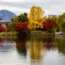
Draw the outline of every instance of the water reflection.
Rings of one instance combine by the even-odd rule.
[[[0,38],[0,56],[1,59],[0,60],[0,63],[3,63],[0,65],[9,65],[8,62],[12,62],[11,63],[10,65],[65,65],[65,37],[59,38],[53,37],[49,37],[39,38],[41,37],[34,38],[36,37],[31,37],[31,38],[27,40],[27,39],[22,40],[17,38],[13,39],[14,38],[7,39],[9,38]],[[3,53],[1,53],[2,52],[4,51],[6,51],[8,53],[5,55],[5,52],[4,53],[4,55],[3,54]],[[8,60],[5,60],[4,59],[5,56],[5,58],[6,59]]]
[[[0,49],[2,46],[3,41],[4,43],[4,39],[0,38]]]
[[[58,49],[59,53],[61,53],[65,55],[65,36],[62,38],[57,39],[57,44],[56,45]]]
[[[54,37],[47,37],[43,39],[44,45],[44,47],[48,50],[57,48],[56,47],[56,38]]]
[[[44,58],[44,54],[45,56],[47,49],[49,52],[49,50],[57,48],[56,47],[56,40],[54,36],[54,38],[50,37],[45,37],[47,38],[35,38],[37,39],[32,38],[30,39],[29,48],[29,52],[31,61],[31,65],[42,65],[42,62]]]
[[[29,44],[29,48],[30,56],[32,60],[40,60],[42,57],[41,53],[42,54],[43,45],[41,40],[40,39],[36,40],[31,39]]]
[[[16,48],[18,53],[21,54],[26,55],[27,51],[26,53],[26,44],[27,40],[18,40],[20,39],[16,40]]]
[[[0,52],[7,52],[11,50],[12,46],[9,41],[8,43],[5,39],[1,38],[0,39]]]

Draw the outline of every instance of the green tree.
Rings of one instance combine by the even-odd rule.
[[[65,32],[65,13],[64,13],[58,17],[58,21],[59,27],[62,32]]]
[[[22,14],[18,16],[13,18],[12,21],[15,22],[28,22],[28,17],[27,13],[23,13],[25,14]]]

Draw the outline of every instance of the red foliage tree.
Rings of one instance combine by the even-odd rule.
[[[44,30],[48,32],[53,32],[54,30],[55,27],[56,29],[56,22],[48,19],[44,22],[43,21]]]
[[[4,25],[0,24],[0,32],[4,32],[6,29],[2,26]]]
[[[17,22],[15,25],[15,29],[16,31],[20,31],[28,28],[28,23],[26,22]]]

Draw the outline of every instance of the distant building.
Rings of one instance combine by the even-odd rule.
[[[57,17],[59,15],[48,15],[48,17]]]
[[[0,24],[8,24],[10,21],[11,20],[0,20]]]
[[[12,21],[6,20],[0,20],[0,24],[3,24],[4,27],[6,27],[6,24],[10,23]]]

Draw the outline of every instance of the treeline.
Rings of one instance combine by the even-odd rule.
[[[50,19],[56,22],[56,31],[60,31],[65,32],[65,13],[62,14],[58,16],[54,16],[48,17]]]

